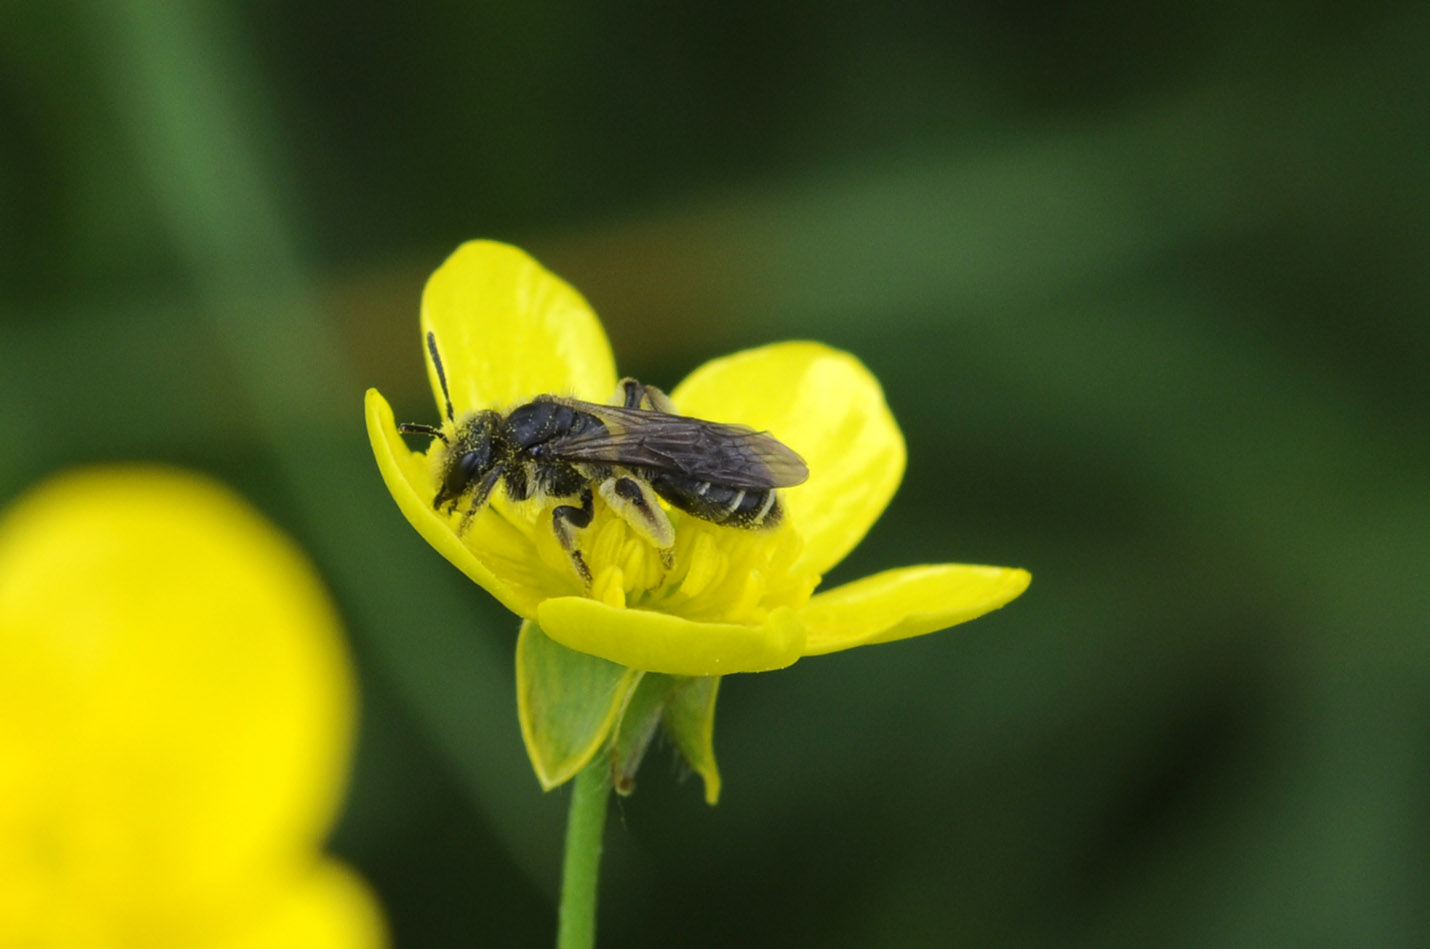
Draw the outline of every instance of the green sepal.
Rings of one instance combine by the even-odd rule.
[[[713,806],[718,802],[721,784],[713,747],[713,738],[715,707],[720,677],[716,676],[686,678],[667,704],[664,716],[664,727],[690,768],[702,778],[705,788],[706,804]]]
[[[567,648],[550,639],[535,622],[528,620],[522,623],[516,650],[517,707],[521,731],[532,765],[543,789],[550,790],[570,780],[603,749],[643,676],[642,672]]]
[[[673,693],[685,679],[658,673],[647,673],[636,688],[623,713],[612,743],[612,787],[619,795],[628,796],[635,791],[635,774],[641,763]]]
[[[686,677],[647,673],[636,689],[624,711],[612,744],[612,784],[618,793],[627,796],[635,790],[635,776],[658,725],[662,725],[689,767],[702,777],[707,803],[714,805],[719,797],[720,781],[713,750],[713,718],[719,677]]]

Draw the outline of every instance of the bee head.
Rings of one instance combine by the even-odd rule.
[[[434,501],[434,507],[453,506],[464,496],[476,489],[470,508],[475,511],[484,502],[502,471],[500,446],[502,417],[496,412],[488,410],[476,413],[461,423],[447,450],[441,485]]]

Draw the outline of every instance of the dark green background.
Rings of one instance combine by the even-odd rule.
[[[540,793],[517,736],[510,662],[516,622],[410,531],[379,481],[362,429],[361,390],[377,384],[403,418],[432,419],[415,322],[422,280],[461,240],[480,235],[518,242],[587,294],[605,321],[624,370],[667,388],[706,357],[784,337],[815,337],[855,351],[878,374],[909,441],[910,470],[892,508],[831,582],[906,563],[952,560],[1028,566],[1034,586],[1008,609],[944,635],[811,660],[784,672],[725,680],[716,733],[726,792],[714,810],[660,751],[610,821],[601,915],[604,946],[1411,946],[1430,938],[1430,445],[1430,266],[1430,7],[1412,2],[830,4],[151,2],[5,4],[0,24],[0,500],[68,464],[158,458],[223,476],[306,544],[342,602],[363,676],[364,722],[351,798],[332,847],[375,883],[400,946],[545,945],[551,938],[565,792]]]

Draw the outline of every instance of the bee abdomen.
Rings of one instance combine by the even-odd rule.
[[[782,511],[774,489],[746,489],[662,473],[649,477],[649,483],[659,496],[674,506],[692,515],[716,524],[752,529],[775,526],[779,522]]]

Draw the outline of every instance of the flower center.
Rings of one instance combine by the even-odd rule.
[[[597,498],[595,515],[590,526],[578,534],[577,545],[592,577],[588,595],[612,606],[651,609],[705,622],[760,623],[771,609],[781,606],[798,607],[808,600],[820,577],[793,568],[804,545],[801,534],[788,520],[774,528],[756,530],[717,526],[674,509],[668,512],[677,537],[674,547],[664,555]],[[561,546],[550,526],[550,510],[557,501],[541,505],[523,505],[535,516],[519,520],[553,581],[562,587],[554,596],[584,592],[569,555]]]

